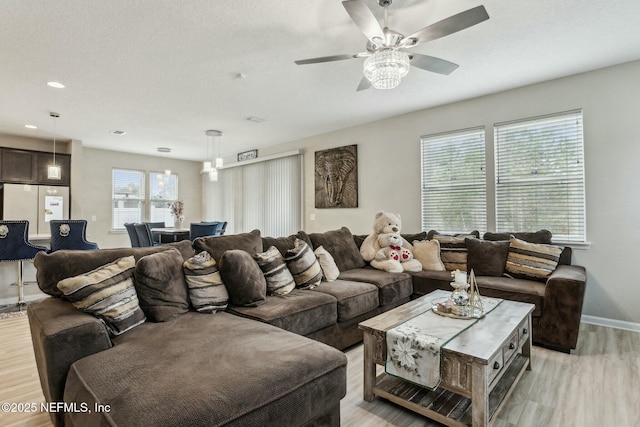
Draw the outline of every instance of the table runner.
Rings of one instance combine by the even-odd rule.
[[[440,381],[441,349],[446,343],[462,332],[476,323],[479,319],[457,319],[439,315],[430,309],[391,329],[386,332],[387,356],[385,369],[388,374],[399,377],[419,385],[435,389]],[[483,306],[486,314],[492,311],[503,299],[482,297]]]

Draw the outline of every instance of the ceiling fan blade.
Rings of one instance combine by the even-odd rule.
[[[402,47],[411,47],[417,44],[434,40],[473,26],[490,18],[485,8],[482,5],[457,14],[442,20],[424,28],[404,38],[400,45]]]
[[[293,61],[298,65],[312,64],[319,63],[336,61],[350,59],[359,58],[363,56],[360,54],[351,54],[353,55],[345,54],[340,55],[336,55],[323,57],[320,57]]]
[[[362,77],[362,78],[357,88],[357,91],[360,91],[365,90],[370,88],[371,84],[369,80],[365,77]]]
[[[377,20],[371,11],[364,2],[363,0],[349,0],[341,2],[351,18],[361,31],[370,41],[375,42],[373,38],[379,38],[378,43],[382,40],[384,40],[384,34]]]
[[[447,75],[457,69],[459,65],[439,58],[426,55],[410,53],[411,60],[410,64],[418,68],[428,71],[440,74]]]

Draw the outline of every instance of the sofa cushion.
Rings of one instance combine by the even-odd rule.
[[[524,241],[532,243],[543,244],[551,244],[552,236],[551,232],[545,229],[534,232],[488,232],[484,233],[483,238],[484,240],[497,241],[502,241],[509,240],[512,236]]]
[[[117,336],[145,322],[145,314],[140,308],[133,280],[136,259],[132,256],[124,257],[84,274],[62,280],[58,283],[58,287],[73,304],[78,309],[91,314],[102,320],[111,336]]]
[[[313,251],[320,264],[322,271],[323,275],[323,279],[327,281],[333,281],[337,279],[340,273],[340,272],[331,254],[322,246],[320,246]]]
[[[510,244],[509,240],[503,241],[488,241],[477,239],[465,239],[465,243],[468,251],[467,263],[467,267],[470,272],[473,269],[475,276],[502,276],[505,270]]]
[[[271,246],[264,252],[255,254],[254,257],[265,277],[267,289],[267,294],[272,295],[285,295],[291,292],[296,286],[294,279],[286,264],[282,255],[275,246]]]
[[[195,427],[230,425],[263,426],[275,423],[279,425],[305,425],[336,405],[346,392],[346,357],[339,351],[301,336],[223,312],[210,317],[191,312],[166,323],[147,323],[118,338],[115,347],[81,359],[73,365],[67,379],[65,398],[66,402],[86,402],[91,409],[97,403],[110,405],[111,412],[85,414],[80,411],[67,414],[71,425],[80,426],[94,425],[168,427],[190,426]]]
[[[410,297],[413,291],[411,276],[406,273],[391,273],[368,267],[363,268],[359,268],[341,272],[339,279],[343,280],[369,283],[377,286],[379,290],[379,304],[382,307],[396,303]]]
[[[343,227],[337,230],[328,231],[324,233],[314,233],[308,234],[314,249],[323,246],[333,257],[338,267],[341,272],[356,268],[364,267],[366,264],[358,248],[350,231],[347,227]]]
[[[177,248],[143,256],[136,264],[134,274],[136,290],[141,308],[149,320],[156,322],[163,322],[176,317],[189,311],[190,305],[187,287],[182,269],[183,259]]]
[[[219,265],[221,276],[229,294],[231,304],[242,306],[247,306],[254,307],[263,304],[266,298],[266,281],[264,275],[251,255],[247,252],[237,249],[231,249],[224,252],[221,257]]]
[[[179,250],[185,260],[195,254],[190,241],[186,240],[160,246],[131,248],[124,248],[89,250],[62,250],[49,253],[39,252],[34,261],[36,268],[36,277],[39,288],[46,294],[57,297],[64,297],[63,293],[57,288],[58,282],[66,278],[86,273],[115,260],[132,255],[137,260],[146,255],[175,248]]]
[[[441,249],[440,248],[440,244],[438,240],[429,240],[417,241],[412,241],[413,245],[413,257],[420,262],[423,270],[444,271],[445,267],[440,256]]]
[[[244,307],[230,306],[227,311],[234,314],[267,323],[300,335],[306,335],[336,323],[337,319],[337,301],[333,296],[308,290],[297,289],[284,296],[267,296],[265,303],[258,307]]]
[[[507,273],[514,277],[529,278],[540,280],[545,280],[556,268],[563,248],[554,245],[538,244],[531,243],[512,237],[510,240],[509,254],[507,259],[506,268]]]
[[[284,259],[289,270],[293,276],[297,288],[304,289],[310,289],[319,285],[322,278],[322,271],[318,261],[310,246],[304,241],[300,239],[296,239],[294,247],[286,252]]]
[[[311,241],[306,233],[302,231],[300,231],[294,235],[291,235],[287,237],[262,237],[263,247],[263,251],[272,246],[275,246],[280,252],[284,256],[288,250],[294,248],[296,239],[298,238],[304,241],[312,247]]]
[[[470,232],[459,233],[455,233],[451,234],[441,233],[435,230],[430,230],[427,234],[427,240],[431,240],[437,235],[443,236],[458,237],[480,238],[480,234],[478,230],[474,230]]]
[[[219,263],[224,252],[230,249],[242,250],[248,253],[252,256],[257,253],[263,251],[262,241],[259,230],[254,230],[250,232],[232,235],[223,235],[198,237],[193,241],[193,246],[198,253],[204,250],[210,253],[213,258]]]
[[[542,315],[545,290],[545,284],[538,281],[505,277],[477,276],[476,278],[480,294],[484,296],[498,298],[529,303],[536,305],[532,314],[533,317],[538,317]]]
[[[216,262],[207,251],[203,251],[198,254],[186,260],[183,264],[183,270],[189,293],[190,301],[192,305],[198,312],[207,313],[215,313],[223,310],[228,306],[229,296],[227,289],[223,282],[218,266]]]
[[[378,289],[377,286],[367,283],[361,282],[340,280],[336,280],[329,283],[324,284],[312,291],[324,293],[331,295],[337,300],[337,311],[338,321],[343,321],[351,319],[368,312],[376,309],[379,305]]]
[[[409,233],[401,233],[401,237],[411,244],[415,241],[420,241],[427,240],[427,233],[423,231],[423,232],[407,234]]]

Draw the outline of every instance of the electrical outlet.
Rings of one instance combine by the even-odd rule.
[[[96,215],[92,215],[91,219],[92,221],[96,221],[97,219]]]
[[[316,214],[314,213],[312,214],[310,214],[310,221],[315,221],[316,219]]]

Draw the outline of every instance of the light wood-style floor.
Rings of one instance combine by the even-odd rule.
[[[495,427],[557,426],[568,427],[608,427],[640,426],[640,334],[592,325],[582,324],[577,349],[569,355],[537,347],[533,348],[533,369],[525,374],[496,420]],[[27,317],[0,319],[0,402],[40,403],[44,401],[35,364]],[[347,376],[348,393],[341,403],[342,425],[346,427],[379,427],[388,426],[411,427],[441,425],[379,398],[369,403],[362,400],[362,344],[346,351],[349,360]],[[0,426],[52,426],[47,413],[8,413],[0,411]]]

